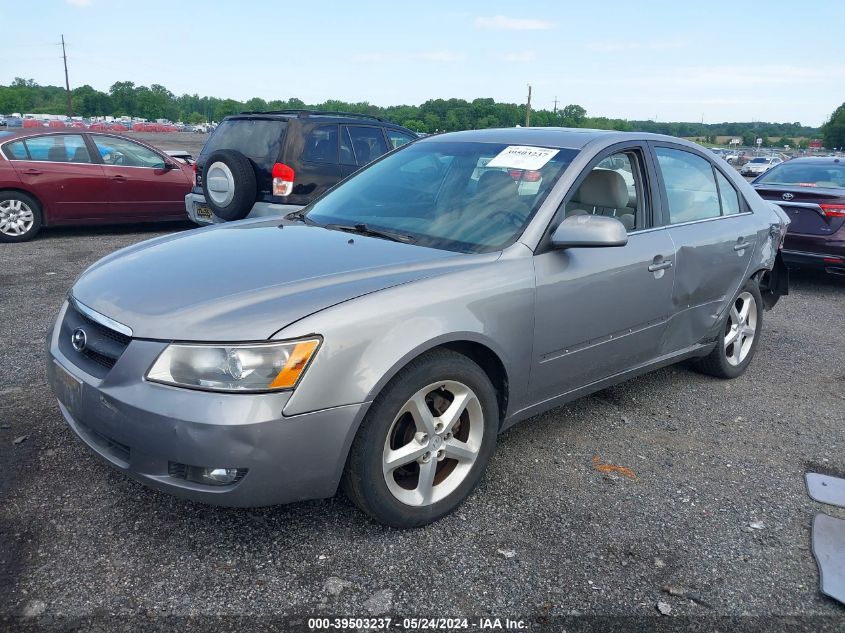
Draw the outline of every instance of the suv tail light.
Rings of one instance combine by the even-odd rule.
[[[294,170],[290,167],[281,163],[275,163],[272,169],[272,194],[275,196],[287,196],[292,192],[295,176]]]
[[[827,217],[845,217],[845,204],[832,204],[820,203],[820,207],[823,213]]]

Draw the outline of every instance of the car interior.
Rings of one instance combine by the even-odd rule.
[[[625,152],[612,155],[601,161],[587,176],[565,206],[565,216],[586,215],[601,215],[618,218],[629,232],[637,229],[637,218],[639,206],[639,193],[642,189],[639,179],[639,170],[634,167],[637,163],[637,154]]]

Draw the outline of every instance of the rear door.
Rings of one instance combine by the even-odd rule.
[[[344,177],[363,167],[373,161],[388,151],[388,147],[381,127],[361,125],[341,125],[340,162]]]
[[[339,125],[335,123],[316,124],[304,123],[302,136],[290,134],[286,154],[294,159],[287,163],[295,170],[293,193],[284,200],[287,204],[305,205],[341,180],[343,175],[339,158]]]
[[[190,179],[179,166],[168,168],[167,164],[176,165],[173,161],[145,146],[123,137],[93,134],[89,136],[103,164],[102,168],[108,181],[109,201],[109,217],[116,219],[171,219],[185,216],[185,198],[191,187]]]
[[[4,148],[22,184],[44,204],[49,224],[102,217],[108,210],[108,185],[101,165],[97,164],[96,156],[92,156],[81,134],[53,134],[29,137],[7,144]]]
[[[676,351],[711,338],[739,288],[746,282],[757,235],[753,215],[741,195],[718,163],[684,146],[651,142],[660,175],[664,214],[663,220],[675,245],[675,281],[673,297],[673,316],[667,328],[666,346]]]

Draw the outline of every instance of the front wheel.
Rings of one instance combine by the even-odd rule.
[[[436,350],[417,359],[397,374],[374,401],[353,443],[343,481],[345,493],[363,511],[384,524],[401,528],[421,526],[434,521],[453,511],[472,491],[480,480],[493,451],[498,430],[499,412],[495,390],[485,372],[465,356],[446,350]]]
[[[751,361],[757,346],[763,323],[763,302],[757,281],[749,280],[741,289],[725,317],[717,345],[708,355],[695,363],[694,367],[704,373],[721,378],[735,378],[744,373]]]

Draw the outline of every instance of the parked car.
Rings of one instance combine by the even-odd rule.
[[[756,176],[766,172],[773,167],[782,163],[783,161],[780,157],[770,156],[768,157],[759,157],[751,158],[748,162],[744,164],[741,170],[741,174],[744,176]]]
[[[385,524],[402,527],[424,525],[454,510],[480,480],[500,432],[533,415],[656,368],[692,358],[700,370],[725,379],[739,376],[748,368],[762,334],[763,314],[788,289],[779,250],[789,219],[781,209],[762,200],[735,171],[697,145],[671,137],[608,131],[513,128],[460,132],[428,137],[381,158],[289,218],[258,218],[155,239],[126,248],[91,266],[74,284],[49,334],[48,377],[70,429],[106,462],[154,488],[212,504],[256,506],[334,495],[340,483],[358,507]],[[520,192],[519,183],[528,175],[539,187]],[[633,174],[634,199],[618,168]]]
[[[224,119],[210,137],[197,159],[195,187],[184,201],[188,214],[195,223],[208,224],[261,216],[286,214],[307,204],[344,178],[388,151],[416,139],[416,133],[376,117],[354,114],[300,110],[288,110],[278,112],[246,113]]]
[[[16,132],[0,132],[0,242],[23,241],[33,238],[43,226],[67,224],[103,224],[146,221],[185,220],[184,197],[190,189],[193,176],[191,166],[168,156],[155,148],[121,136],[80,131],[52,132],[45,130],[29,130]]]
[[[5,116],[0,115],[0,126],[2,127],[6,127],[7,123],[7,120]]]
[[[845,274],[845,159],[805,157],[793,159],[770,170],[753,181],[753,186],[762,197],[778,204],[785,210],[791,219],[783,250],[784,259],[790,264],[822,269],[834,274]]]

